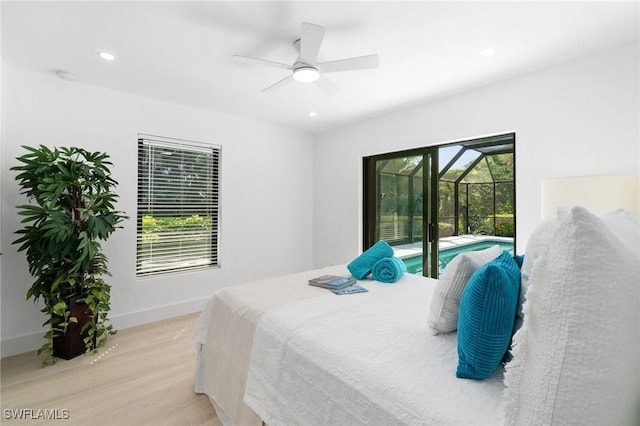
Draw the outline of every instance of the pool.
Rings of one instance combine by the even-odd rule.
[[[514,245],[512,241],[496,240],[492,240],[488,239],[467,244],[439,249],[439,273],[441,273],[450,261],[456,256],[461,253],[469,251],[476,251],[485,249],[497,244],[501,247],[501,249],[513,254],[514,250]],[[414,274],[422,273],[423,267],[423,258],[421,252],[420,254],[411,256],[403,257],[402,259],[407,268],[407,272]]]

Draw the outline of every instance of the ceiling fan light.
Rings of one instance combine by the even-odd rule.
[[[293,71],[293,78],[297,81],[301,82],[308,83],[316,81],[319,77],[319,73],[317,69],[309,66],[299,67]]]

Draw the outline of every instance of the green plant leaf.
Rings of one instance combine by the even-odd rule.
[[[48,351],[51,350],[51,344],[49,343],[45,343],[37,350],[37,354],[38,356],[42,354],[44,351]]]
[[[53,307],[53,313],[57,315],[63,316],[66,310],[67,306],[67,304],[63,301],[58,301]]]

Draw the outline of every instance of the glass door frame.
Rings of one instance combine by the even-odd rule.
[[[423,217],[422,238],[423,268],[423,275],[437,277],[438,269],[438,228],[436,220],[438,212],[438,146],[427,147],[363,157],[363,251],[372,246],[377,240],[376,234],[377,200],[377,177],[376,162],[381,161],[401,158],[422,156],[423,177],[422,181],[423,189],[422,205]],[[431,178],[436,175],[436,179]]]
[[[456,145],[471,147],[489,147],[498,145],[511,144],[513,157],[513,207],[514,233],[513,242],[515,251],[517,237],[516,190],[516,136],[515,132],[444,143],[430,146],[363,157],[363,251],[374,245],[376,241],[376,224],[377,188],[376,169],[375,165],[377,161],[409,157],[423,156],[423,227],[422,233],[423,249],[423,276],[438,278],[439,268],[439,228],[438,224],[440,171],[439,170],[439,150],[444,147]]]

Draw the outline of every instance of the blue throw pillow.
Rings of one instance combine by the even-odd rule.
[[[522,267],[524,260],[525,255],[515,255],[514,257],[514,261],[515,261],[519,269],[522,269]]]
[[[520,271],[512,256],[506,251],[499,256],[476,271],[471,277],[462,294],[458,322],[458,364],[456,376],[460,378],[484,379],[490,376],[499,365],[509,346],[513,330],[520,285]]]

